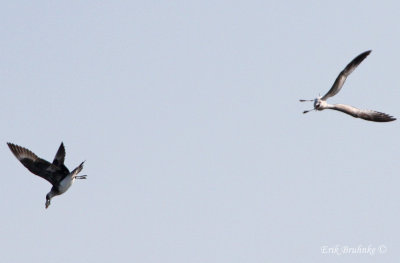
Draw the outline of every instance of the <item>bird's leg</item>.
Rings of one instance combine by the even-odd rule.
[[[314,109],[310,109],[312,110],[307,110],[303,111],[303,114],[305,114],[311,111],[316,110]]]
[[[87,175],[82,175],[80,176],[76,176],[75,179],[86,179]]]
[[[303,102],[312,102],[315,100],[307,100],[301,99],[298,101]],[[303,114],[305,114],[311,111],[316,110],[314,109],[310,109],[312,110],[307,110],[303,111]]]

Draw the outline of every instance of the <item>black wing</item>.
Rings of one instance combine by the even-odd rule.
[[[58,167],[62,170],[67,174],[69,174],[69,172],[68,168],[64,165],[65,157],[66,154],[65,149],[63,144],[62,142],[57,152],[53,161],[53,165],[54,165]]]
[[[328,98],[333,96],[337,94],[341,89],[344,83],[347,78],[355,69],[371,52],[371,50],[369,50],[359,55],[350,62],[340,74],[339,74],[330,90],[320,99],[323,100],[327,100]]]
[[[65,172],[63,172],[60,168],[37,156],[29,150],[25,148],[11,143],[7,143],[9,148],[15,156],[28,170],[34,174],[39,176],[48,181],[53,185],[57,185],[60,180],[66,176]]]

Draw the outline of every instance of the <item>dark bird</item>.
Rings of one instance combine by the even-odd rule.
[[[45,205],[46,209],[49,207],[51,200],[54,196],[60,195],[67,191],[72,184],[74,183],[75,179],[86,179],[87,175],[78,176],[78,174],[83,168],[84,161],[76,168],[71,172],[68,169],[64,164],[65,156],[65,149],[62,142],[58,150],[52,163],[38,157],[31,151],[25,148],[11,143],[6,143],[12,152],[16,157],[28,170],[34,174],[39,176],[51,183],[52,185],[51,191],[46,195],[46,201]]]
[[[314,100],[300,100],[300,102],[310,101],[314,101],[314,109],[303,111],[304,114],[310,111],[315,110],[321,111],[325,109],[331,109],[343,112],[352,116],[356,118],[361,118],[365,120],[377,122],[389,122],[397,119],[385,113],[379,112],[372,110],[363,110],[356,108],[352,106],[341,104],[335,104],[331,105],[326,102],[327,99],[336,95],[341,89],[346,79],[355,69],[371,52],[371,49],[359,55],[350,62],[340,74],[339,74],[330,90],[322,97],[315,98]]]

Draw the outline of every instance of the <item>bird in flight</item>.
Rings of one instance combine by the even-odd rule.
[[[54,196],[60,195],[67,191],[72,184],[76,179],[86,179],[86,175],[77,176],[78,174],[83,168],[84,161],[71,172],[68,169],[64,164],[65,154],[65,149],[62,142],[58,150],[52,163],[38,157],[31,151],[25,148],[11,143],[7,143],[8,146],[17,159],[32,173],[41,177],[51,183],[52,187],[50,191],[46,196],[46,201],[45,205],[46,209],[50,206],[51,200]]]
[[[356,118],[360,118],[365,120],[377,122],[389,122],[397,119],[385,113],[379,112],[372,110],[365,110],[359,109],[349,105],[339,104],[335,104],[331,105],[326,102],[327,99],[336,95],[341,89],[346,79],[355,69],[371,52],[371,50],[364,52],[352,60],[338,76],[330,90],[322,97],[315,98],[314,100],[300,100],[300,102],[310,101],[314,101],[314,109],[303,111],[304,114],[309,112],[315,110],[321,111],[325,109],[331,109],[343,112],[352,116]]]

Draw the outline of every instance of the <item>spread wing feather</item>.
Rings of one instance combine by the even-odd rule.
[[[344,70],[342,70],[340,74],[339,74],[330,90],[320,99],[322,100],[326,100],[331,97],[335,96],[341,89],[344,83],[347,78],[357,67],[371,52],[371,50],[364,52],[355,58],[346,66]]]
[[[15,156],[29,171],[38,176],[39,176],[48,181],[52,184],[55,185],[67,175],[68,175],[63,169],[45,160],[40,158],[31,151],[25,148],[11,143],[7,143],[9,148]]]
[[[377,122],[388,122],[396,120],[396,118],[385,113],[375,111],[371,110],[363,110],[356,108],[352,106],[340,104],[336,104],[330,109],[332,109],[343,112],[352,116],[356,118],[360,118],[365,120]]]

